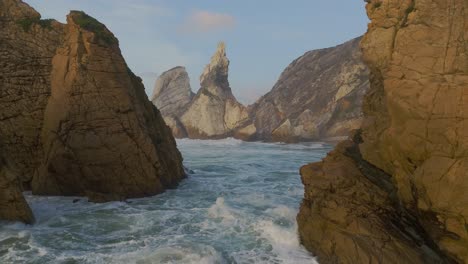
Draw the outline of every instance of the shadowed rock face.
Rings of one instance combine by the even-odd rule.
[[[8,165],[6,160],[4,157],[0,157],[0,219],[4,220],[15,221],[21,221],[30,224],[34,222],[34,218],[32,213],[27,203],[22,194],[22,187],[18,175],[15,174]]]
[[[405,263],[468,262],[468,154],[468,103],[467,99],[468,75],[467,33],[468,18],[466,1],[387,0],[383,1],[367,1],[367,11],[372,23],[361,44],[365,61],[371,70],[371,87],[364,101],[365,118],[361,134],[351,141],[342,144],[320,163],[307,165],[301,171],[305,189],[305,195],[298,218],[300,237],[306,247],[319,256],[320,263],[353,263],[358,262]]]
[[[1,28],[0,43],[1,69],[1,120],[0,135],[5,147],[1,150],[19,169],[19,180],[35,194],[48,195],[84,195],[95,201],[105,201],[153,195],[173,186],[185,176],[182,165],[182,159],[169,129],[165,124],[160,113],[147,98],[141,80],[129,70],[120,52],[118,41],[106,27],[83,12],[73,11],[68,15],[66,25],[53,21],[41,21],[38,13],[20,0],[0,0]]]

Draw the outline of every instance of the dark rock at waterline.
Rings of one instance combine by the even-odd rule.
[[[22,193],[22,186],[17,174],[11,168],[4,157],[0,156],[0,220],[17,221],[21,221],[28,224],[32,224],[34,220],[33,214]]]

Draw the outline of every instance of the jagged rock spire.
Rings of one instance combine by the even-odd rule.
[[[216,50],[214,54],[211,59],[210,63],[206,66],[203,72],[200,77],[200,82],[201,88],[206,88],[210,92],[216,95],[225,95],[232,96],[231,90],[229,86],[228,77],[229,66],[230,62],[226,55],[226,46],[224,42],[219,42]]]

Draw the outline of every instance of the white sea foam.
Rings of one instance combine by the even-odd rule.
[[[296,214],[303,195],[303,189],[298,172],[299,166],[324,156],[330,147],[321,143],[289,145],[274,143],[248,143],[233,139],[203,141],[191,140],[178,140],[179,147],[184,157],[185,166],[194,171],[178,188],[154,197],[102,204],[88,203],[86,198],[64,197],[36,197],[29,194],[25,195],[37,219],[36,225],[12,224],[0,223],[0,263],[136,263],[141,264],[154,263],[310,263],[314,260],[300,245],[297,234]]]
[[[230,222],[228,221],[233,221],[236,219],[232,213],[231,212],[231,208],[225,204],[225,201],[223,197],[218,197],[215,204],[208,209],[208,215],[213,218],[219,218],[225,221]]]

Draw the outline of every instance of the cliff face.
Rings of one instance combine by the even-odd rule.
[[[301,239],[306,247],[319,256],[321,263],[337,261],[341,263],[366,262],[402,263],[468,262],[468,183],[468,135],[467,114],[468,60],[466,35],[468,28],[467,1],[387,0],[383,1],[369,0],[366,9],[372,22],[361,44],[365,60],[371,71],[371,87],[365,99],[364,106],[365,119],[361,133],[356,135],[353,141],[343,143],[320,163],[307,165],[301,169],[302,179],[305,186],[305,195],[298,218]]]
[[[39,165],[42,154],[42,146],[40,142],[40,137],[44,114],[48,99],[50,95],[50,74],[52,67],[52,58],[61,41],[63,29],[62,25],[55,21],[40,19],[40,14],[21,1],[7,0],[0,0],[0,9],[0,67],[0,139],[3,143],[2,150],[11,162],[16,164],[18,175],[25,184],[29,185]]]
[[[141,80],[129,70],[120,52],[117,40],[105,26],[82,12],[73,11],[68,15],[66,26],[54,21],[40,20],[39,14],[20,0],[0,0],[1,24],[0,46],[1,66],[1,85],[0,138],[5,146],[2,151],[19,169],[19,182],[35,194],[48,195],[84,195],[95,201],[105,201],[152,195],[162,192],[166,188],[174,186],[184,175],[181,156],[169,129],[165,124],[160,113],[147,98]]]
[[[335,47],[308,52],[291,63],[283,72],[272,90],[257,101],[251,108],[252,123],[255,128],[249,138],[271,141],[295,141],[321,139],[334,137],[347,136],[351,130],[358,128],[361,124],[362,118],[361,108],[363,95],[367,90],[369,85],[368,71],[361,59],[362,55],[359,47],[360,37]]]

